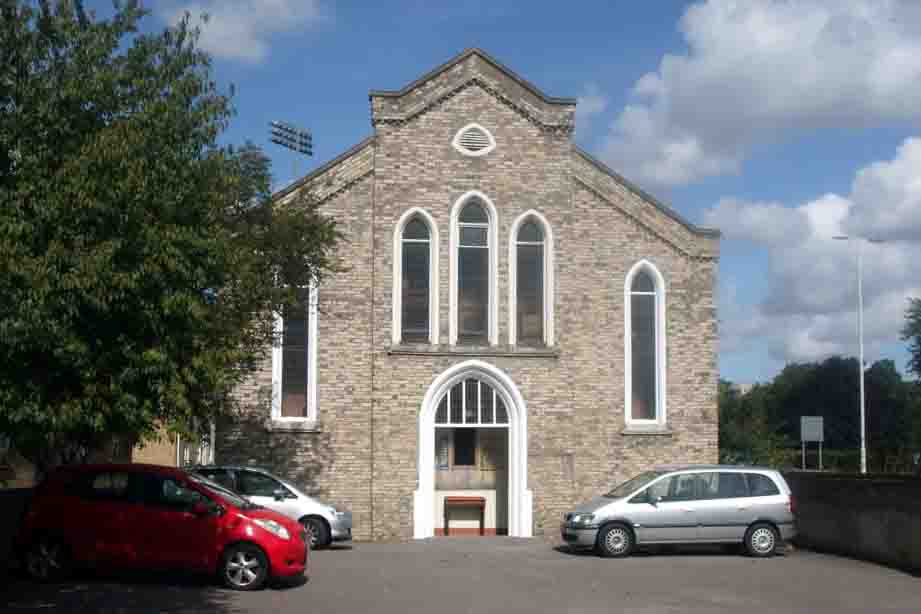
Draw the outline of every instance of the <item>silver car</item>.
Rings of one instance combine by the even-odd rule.
[[[318,549],[328,546],[331,542],[348,541],[352,538],[352,513],[321,502],[303,492],[293,484],[266,471],[251,466],[211,466],[191,467],[190,470],[243,495],[252,502],[287,516],[301,523],[307,531],[311,549]]]
[[[638,544],[709,543],[742,543],[750,555],[760,557],[773,556],[780,544],[795,537],[794,501],[789,487],[780,473],[771,469],[754,467],[711,465],[690,465],[677,467],[664,467],[643,473],[621,484],[608,493],[580,505],[564,515],[561,530],[562,539],[574,548],[595,548],[603,557],[627,557]]]

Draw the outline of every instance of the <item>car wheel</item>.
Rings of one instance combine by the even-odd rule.
[[[269,568],[267,557],[260,548],[252,544],[240,543],[228,547],[223,554],[221,562],[221,574],[224,584],[230,588],[236,590],[247,591],[259,589],[267,580]]]
[[[57,539],[46,537],[41,537],[32,542],[25,554],[24,561],[25,569],[29,576],[35,580],[43,582],[53,582],[66,577],[70,570],[71,562],[70,553],[65,543]]]
[[[630,529],[626,526],[622,524],[612,524],[604,528],[600,533],[598,539],[598,548],[601,556],[613,558],[625,557],[630,555],[634,546],[634,538]]]
[[[311,550],[323,548],[330,543],[330,535],[325,523],[320,519],[311,517],[300,520],[307,534],[307,538]]]
[[[778,546],[779,538],[777,531],[772,525],[765,523],[755,523],[746,531],[744,545],[747,553],[751,556],[756,557],[768,557],[775,554]]]

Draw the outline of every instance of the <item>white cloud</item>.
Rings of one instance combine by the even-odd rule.
[[[921,4],[915,0],[803,0],[796,2],[773,0],[708,0],[687,8],[678,26],[688,46],[686,53],[664,55],[657,70],[640,77],[632,91],[633,98],[613,123],[601,156],[635,180],[656,186],[682,185],[704,177],[737,171],[753,144],[783,139],[798,130],[840,126],[866,126],[888,121],[921,119]]]
[[[577,98],[577,105],[575,115],[576,128],[577,134],[584,134],[588,129],[593,118],[597,115],[605,111],[609,103],[608,98],[602,94],[596,84],[589,84],[582,95]]]
[[[197,2],[165,5],[159,12],[168,23],[175,24],[187,12],[192,15],[195,24],[204,13],[208,15],[207,23],[201,23],[202,34],[200,42],[202,48],[219,57],[253,63],[261,62],[269,54],[269,39],[273,34],[307,28],[324,18],[318,0],[201,0]]]
[[[920,169],[921,139],[909,138],[902,144],[892,160],[877,162],[857,171],[849,196],[829,194],[791,208],[775,203],[749,203],[725,198],[704,214],[708,224],[719,226],[726,238],[752,241],[768,248],[767,295],[757,305],[744,305],[738,298],[732,279],[721,292],[721,343],[726,352],[735,352],[752,345],[756,339],[766,341],[772,358],[783,361],[817,360],[832,354],[856,352],[856,249],[862,249],[864,309],[864,338],[870,360],[885,345],[898,341],[909,296],[921,297],[921,280],[917,275],[921,254],[921,228],[917,225],[918,210],[905,203],[916,202],[921,188],[912,167]],[[864,229],[879,230],[884,243],[833,240],[835,235],[865,236]]]

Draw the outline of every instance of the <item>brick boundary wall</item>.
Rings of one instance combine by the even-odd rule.
[[[840,554],[887,565],[921,575],[921,478],[901,475],[855,475],[802,472],[785,472],[784,476],[792,490],[796,506],[796,521],[798,534],[794,542],[797,546]]]

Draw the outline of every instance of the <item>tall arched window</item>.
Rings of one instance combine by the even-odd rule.
[[[495,247],[496,239],[496,210],[488,198],[478,192],[469,192],[456,201],[451,216],[451,239],[452,245],[450,273],[451,277],[449,310],[450,316],[449,340],[451,344],[458,343],[492,345],[498,344],[497,319],[497,259]]]
[[[550,227],[546,219],[536,211],[531,210],[518,217],[512,225],[509,241],[509,345],[553,345],[553,241]]]
[[[459,217],[458,292],[458,338],[460,342],[478,343],[485,344],[488,340],[489,312],[489,230],[488,217],[481,203],[477,199],[473,199],[464,206]]]
[[[404,342],[426,342],[429,336],[429,280],[430,238],[427,226],[420,218],[413,218],[404,229],[402,243],[402,336]]]
[[[635,265],[628,274],[625,285],[626,417],[628,425],[632,423],[638,426],[649,425],[664,425],[666,421],[665,366],[666,355],[665,332],[665,283],[659,271],[650,263],[644,260]]]
[[[434,221],[428,213],[419,208],[412,208],[402,215],[396,226],[394,236],[393,273],[393,330],[392,341],[394,345],[402,343],[438,343],[438,286],[437,282],[438,260],[438,232]]]

